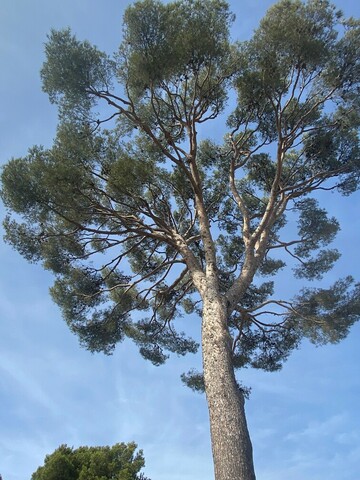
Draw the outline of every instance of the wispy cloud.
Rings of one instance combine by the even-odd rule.
[[[338,431],[348,427],[348,417],[345,413],[341,413],[332,416],[322,421],[313,421],[301,431],[289,433],[286,437],[286,440],[304,441],[304,440],[317,440],[323,437],[341,438],[341,435],[347,435],[343,433],[337,433]]]

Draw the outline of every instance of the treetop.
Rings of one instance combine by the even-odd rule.
[[[305,334],[314,340],[338,341],[358,317],[358,286],[349,276],[325,290],[306,285],[292,301],[275,297],[275,275],[289,263],[298,279],[318,281],[332,268],[340,254],[329,246],[339,229],[339,223],[320,206],[318,192],[335,191],[348,195],[358,189],[360,176],[359,126],[360,122],[360,21],[347,18],[328,1],[282,0],[272,6],[249,41],[233,42],[229,31],[234,19],[226,2],[218,0],[182,0],[166,3],[153,0],[142,0],[128,7],[124,16],[123,38],[117,53],[111,57],[87,41],[78,40],[69,29],[50,32],[45,48],[46,58],[41,74],[44,90],[59,107],[59,124],[53,148],[33,147],[25,157],[11,160],[2,172],[2,197],[10,215],[5,219],[6,239],[29,261],[39,261],[57,277],[51,292],[69,325],[89,350],[110,353],[118,342],[129,336],[138,346],[142,355],[159,365],[171,351],[181,355],[197,351],[198,343],[175,329],[174,320],[200,312],[211,281],[228,306],[229,328],[232,336],[234,365],[276,369]],[[206,122],[217,125],[213,139],[201,139],[201,125]]]

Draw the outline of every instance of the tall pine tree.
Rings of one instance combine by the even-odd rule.
[[[57,276],[51,293],[70,328],[88,350],[109,353],[127,336],[137,344],[143,357],[158,365],[165,361],[170,351],[180,355],[197,351],[199,344],[175,328],[178,316],[201,317],[203,372],[184,373],[183,380],[194,389],[205,389],[208,402],[216,480],[255,480],[251,444],[244,411],[244,389],[235,379],[235,370],[250,366],[270,371],[276,370],[305,336],[316,343],[337,342],[344,338],[360,314],[360,287],[350,276],[338,280],[331,288],[322,288],[318,282],[340,256],[338,251],[329,247],[340,226],[319,203],[318,191],[336,191],[347,196],[358,189],[360,168],[359,142],[360,106],[360,21],[346,18],[327,0],[282,0],[270,9],[249,42],[233,43],[228,32],[234,19],[225,0],[181,0],[164,4],[155,0],[142,0],[127,8],[124,18],[124,37],[116,56],[110,57],[86,41],[79,41],[69,30],[51,31],[46,46],[46,61],[41,72],[44,90],[59,107],[59,124],[53,148],[32,147],[26,157],[11,160],[2,172],[2,198],[10,213],[5,222],[6,238],[27,260],[40,262]],[[260,281],[262,277],[275,277],[288,261],[294,276],[304,280],[304,287],[292,300],[275,297],[273,280]],[[227,130],[223,144],[199,138],[205,122]],[[224,109],[232,91],[233,111],[224,123]],[[316,280],[317,287],[309,285],[308,280]]]

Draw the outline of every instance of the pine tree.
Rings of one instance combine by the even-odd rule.
[[[359,137],[360,21],[345,18],[329,1],[282,0],[270,8],[249,42],[232,42],[229,31],[234,19],[225,0],[182,0],[165,4],[155,0],[142,0],[129,7],[124,16],[124,36],[117,55],[110,57],[86,41],[79,41],[69,30],[51,31],[46,46],[46,59],[41,73],[44,90],[59,107],[59,124],[53,148],[32,147],[26,157],[9,161],[2,174],[2,198],[10,213],[5,221],[6,239],[29,261],[40,262],[57,276],[51,293],[70,328],[88,350],[109,353],[127,336],[137,344],[143,357],[160,366],[171,352],[181,355],[197,351],[199,344],[176,328],[178,317],[201,318],[203,372],[187,372],[182,379],[194,389],[205,389],[208,402],[216,480],[254,480],[251,444],[244,411],[245,389],[236,381],[235,370],[249,366],[270,371],[277,370],[305,336],[315,343],[337,342],[344,338],[360,313],[360,287],[350,275],[326,289],[318,284],[341,254],[329,246],[339,229],[339,223],[320,205],[318,192],[336,191],[347,196],[358,189],[360,168]],[[304,280],[304,286],[293,299],[276,298],[273,279],[261,281],[261,277],[275,276],[287,263],[297,278]],[[201,127],[207,122],[227,131],[223,142],[203,138]],[[224,110],[231,99],[233,110],[224,123]],[[316,280],[318,287],[310,286],[309,281]]]

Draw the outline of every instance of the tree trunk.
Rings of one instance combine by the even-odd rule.
[[[252,447],[246,420],[244,406],[244,398],[236,383],[232,362],[231,341],[227,325],[227,314],[223,299],[215,291],[213,296],[208,292],[203,300],[202,347],[205,388],[209,410],[212,448],[215,474],[215,480],[255,480],[255,475],[252,454]]]

